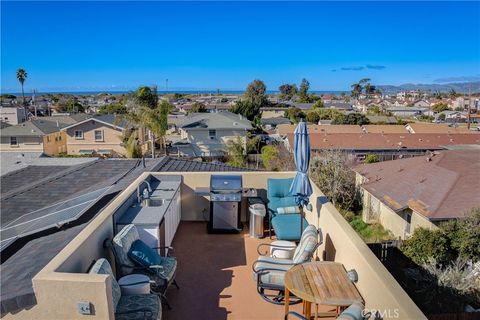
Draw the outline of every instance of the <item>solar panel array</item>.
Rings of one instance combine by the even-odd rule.
[[[64,224],[76,220],[102,196],[110,187],[106,187],[82,195],[41,209],[28,213],[9,223],[0,230],[0,251],[6,248],[17,239],[23,237],[48,229],[55,227],[60,227]]]

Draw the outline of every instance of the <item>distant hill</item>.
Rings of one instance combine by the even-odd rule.
[[[379,85],[378,87],[386,93],[396,93],[402,91],[413,90],[417,90],[429,92],[448,92],[453,89],[458,93],[469,93],[469,89],[473,93],[480,93],[480,81],[476,81],[474,82],[446,83],[447,84],[413,84],[409,83],[396,86],[390,85]]]

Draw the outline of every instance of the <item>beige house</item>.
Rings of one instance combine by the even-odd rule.
[[[16,125],[6,127],[0,130],[0,151],[5,152],[42,152],[47,155],[56,155],[67,152],[66,134],[61,129],[76,122],[79,117],[63,116],[57,117],[45,117],[33,119]]]
[[[415,229],[419,227],[434,229],[438,223],[448,220],[462,218],[473,208],[480,205],[480,161],[480,150],[454,150],[448,151],[436,152],[430,155],[370,164],[365,164],[355,167],[356,177],[356,183],[363,201],[363,220],[368,223],[376,222],[381,224],[396,236],[405,239],[412,235]]]
[[[124,130],[123,124],[116,124],[115,115],[105,115],[103,116],[89,118],[85,120],[71,125],[62,129],[62,131],[66,137],[66,141],[67,153],[71,155],[87,155],[91,154],[110,155],[125,155],[126,150],[122,143],[122,134]]]

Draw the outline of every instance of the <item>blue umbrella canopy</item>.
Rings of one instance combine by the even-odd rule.
[[[310,157],[310,140],[306,122],[302,120],[295,129],[294,134],[294,160],[296,165],[297,171],[296,175],[291,186],[290,191],[295,197],[296,201],[299,206],[306,206],[309,202],[309,198],[312,193],[312,188],[308,176],[308,172]]]

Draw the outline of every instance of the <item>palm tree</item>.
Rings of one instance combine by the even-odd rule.
[[[351,93],[352,97],[356,99],[361,93],[362,89],[362,85],[359,83],[355,83],[351,85],[352,91]]]
[[[22,94],[22,103],[25,108],[25,104],[24,87],[24,83],[26,79],[28,76],[27,72],[22,68],[19,68],[16,72],[16,77],[20,83],[21,84]],[[27,118],[27,113],[25,109],[25,118]]]

